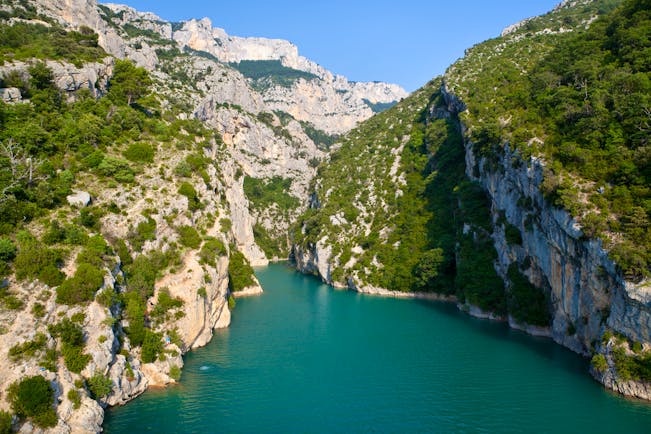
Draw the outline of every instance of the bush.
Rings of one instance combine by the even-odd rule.
[[[243,289],[254,284],[255,282],[253,278],[254,272],[248,261],[242,253],[232,248],[231,253],[228,270],[229,280],[229,286],[233,292],[241,291]]]
[[[151,315],[153,318],[164,319],[166,318],[166,313],[170,310],[179,308],[183,306],[183,301],[179,298],[172,298],[167,289],[164,288],[159,291],[158,296],[158,301],[156,305],[152,310]]]
[[[16,277],[19,280],[32,279],[38,279],[50,286],[57,286],[62,282],[65,276],[57,267],[62,263],[62,254],[55,250],[47,248],[40,243],[32,236],[24,233],[19,242],[19,250],[14,262]]]
[[[513,263],[509,266],[508,273],[508,277],[512,284],[508,296],[508,307],[509,311],[517,321],[539,326],[548,326],[551,318],[549,311],[549,303],[542,289],[534,287],[525,276],[521,274],[517,267],[517,263]]]
[[[146,163],[152,163],[154,158],[155,153],[155,149],[148,143],[139,142],[137,143],[133,143],[125,150],[123,154],[126,159],[133,162]]]
[[[125,242],[122,238],[116,242],[115,248],[116,252],[120,258],[120,260],[123,266],[127,266],[133,263],[133,259]]]
[[[81,303],[93,300],[95,293],[104,283],[104,272],[100,269],[91,264],[82,263],[78,267],[73,277],[65,281],[56,289],[57,295],[56,302],[70,305],[72,304]]]
[[[10,359],[15,362],[27,358],[31,358],[35,357],[45,350],[47,338],[43,333],[40,333],[35,336],[34,340],[24,342],[24,343],[15,345],[9,349],[8,355]]]
[[[198,248],[201,243],[201,238],[199,234],[196,229],[190,226],[182,226],[177,229],[179,236],[179,240],[182,245],[189,248],[194,249]]]
[[[608,365],[606,360],[604,356],[601,354],[597,354],[592,357],[591,362],[592,367],[598,372],[602,373],[608,369]]]
[[[156,236],[156,230],[157,224],[155,220],[150,217],[147,217],[147,220],[141,222],[136,226],[135,231],[132,231],[130,235],[130,241],[132,248],[133,246],[134,251],[141,251],[145,241],[154,240]]]
[[[174,365],[172,367],[171,365],[169,372],[169,376],[176,381],[179,381],[181,377],[181,370],[178,366]]]
[[[8,413],[0,410],[0,434],[11,434],[12,432],[12,418],[11,414]]]
[[[216,258],[226,255],[226,249],[222,242],[217,239],[212,237],[207,237],[204,244],[199,253],[200,262],[203,264],[208,264],[214,266],[216,265]]]
[[[184,196],[188,199],[188,210],[195,211],[203,208],[199,198],[198,194],[193,185],[187,182],[183,182],[179,188],[178,193]]]
[[[34,376],[26,378],[19,382],[13,383],[8,390],[7,397],[15,413],[21,418],[25,417],[31,419],[38,427],[45,428],[56,426],[57,418],[56,412],[53,407],[54,399],[54,390],[50,383],[44,378],[40,376]]]
[[[292,179],[288,178],[282,178],[278,176],[266,179],[259,179],[245,176],[244,181],[244,191],[253,208],[258,209],[268,208],[276,203],[280,209],[286,211],[297,208],[300,204],[299,200],[287,193],[291,189]]]
[[[141,346],[144,340],[146,331],[144,319],[145,309],[144,303],[137,292],[131,292],[124,295],[124,302],[126,306],[125,313],[126,318],[129,324],[125,331],[129,339],[132,346]]]
[[[97,171],[102,175],[108,177],[112,177],[117,181],[123,183],[132,183],[135,179],[135,174],[127,162],[111,156],[106,156],[98,166]]]
[[[508,244],[513,245],[522,245],[523,240],[522,239],[522,235],[517,227],[507,222],[505,226],[505,237]]]
[[[81,396],[77,389],[70,389],[67,394],[68,399],[70,400],[73,405],[74,410],[75,409],[79,409],[81,406]]]
[[[84,369],[92,357],[84,353],[84,337],[83,328],[78,324],[65,317],[60,323],[50,327],[49,332],[55,336],[60,337],[62,344],[62,354],[67,368],[72,372],[79,373]]]
[[[5,237],[0,237],[0,260],[8,262],[12,261],[16,255],[17,249],[14,243],[9,239]]]
[[[106,377],[100,373],[95,373],[92,377],[87,380],[88,387],[92,397],[95,399],[100,399],[106,396],[112,391],[113,383],[111,379]]]
[[[156,359],[158,355],[163,349],[163,345],[160,334],[147,330],[145,332],[144,340],[142,344],[142,349],[141,358],[144,363],[153,363]]]

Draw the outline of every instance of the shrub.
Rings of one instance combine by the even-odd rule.
[[[105,307],[110,308],[114,304],[115,300],[115,293],[112,289],[107,287],[96,295],[96,301],[101,305]]]
[[[232,226],[232,222],[230,219],[226,218],[223,218],[219,220],[222,234],[223,233],[227,233],[231,230]]]
[[[49,328],[50,333],[61,338],[62,346],[62,354],[67,368],[72,372],[79,373],[84,369],[92,357],[84,353],[84,337],[83,328],[78,324],[65,317],[61,322]]]
[[[521,245],[523,241],[521,233],[517,227],[507,222],[505,226],[505,237],[508,244],[513,245]]]
[[[176,298],[172,298],[167,289],[164,288],[159,291],[158,296],[158,302],[152,311],[151,316],[155,318],[166,318],[166,313],[170,310],[179,308],[183,306],[183,300]]]
[[[145,332],[144,340],[142,344],[142,349],[141,358],[144,363],[153,363],[156,359],[159,353],[161,353],[163,349],[163,345],[160,334],[147,330]]]
[[[174,365],[172,367],[171,365],[169,372],[169,376],[176,381],[179,381],[181,377],[181,370],[178,366]]]
[[[99,229],[99,218],[105,213],[102,209],[95,207],[88,207],[81,209],[79,218],[78,219],[79,223],[85,227],[93,229]]]
[[[244,192],[251,203],[253,208],[263,209],[271,206],[276,203],[280,209],[285,211],[294,209],[300,205],[299,200],[287,193],[291,189],[292,180],[289,178],[283,178],[278,176],[266,179],[259,179],[245,176],[244,181]]]
[[[508,273],[508,277],[512,284],[508,296],[508,307],[509,311],[518,322],[524,322],[539,326],[548,326],[550,321],[551,316],[549,312],[548,302],[547,298],[542,290],[533,286],[525,276],[521,274],[517,267],[517,263],[513,263],[509,266]]]
[[[130,341],[133,346],[139,346],[143,343],[145,336],[145,325],[144,318],[145,308],[144,303],[137,292],[130,292],[124,295],[124,302],[126,306],[125,313],[126,319],[128,320],[129,324],[125,331]]]
[[[179,234],[179,240],[182,245],[189,248],[194,249],[198,248],[201,243],[201,238],[199,234],[194,227],[190,226],[180,226],[177,230]]]
[[[8,390],[7,397],[15,413],[22,418],[26,417],[30,419],[38,426],[42,428],[52,427],[56,425],[57,417],[56,412],[53,407],[54,397],[54,390],[50,383],[44,378],[40,376],[32,376],[24,379],[11,385]]]
[[[72,304],[81,303],[93,300],[95,293],[104,283],[104,275],[103,271],[91,264],[82,263],[78,267],[73,277],[63,282],[57,289],[57,303],[68,304]]]
[[[50,349],[46,349],[44,357],[39,362],[40,366],[52,372],[57,372],[57,362],[59,355],[55,347]]]
[[[606,360],[604,356],[601,354],[597,354],[592,357],[591,362],[592,367],[598,372],[602,373],[609,368]]]
[[[77,389],[70,389],[67,394],[68,399],[70,400],[73,405],[74,410],[75,409],[79,409],[81,406],[81,396]]]
[[[232,312],[236,306],[236,302],[235,298],[231,295],[229,295],[228,300],[228,307]]]
[[[9,239],[5,237],[0,237],[0,260],[8,262],[12,261],[16,255],[17,249],[14,243]]]
[[[155,150],[150,144],[141,142],[136,142],[138,143],[133,143],[125,150],[123,154],[126,159],[133,162],[146,163],[152,163],[155,155]]]
[[[0,410],[0,434],[11,434],[12,432],[12,418],[11,414],[8,413]]]
[[[32,308],[32,314],[37,318],[41,318],[46,315],[45,314],[45,307],[42,303],[35,302]]]
[[[136,226],[135,231],[132,231],[130,241],[131,245],[135,251],[139,251],[142,249],[144,242],[150,240],[154,240],[156,236],[156,229],[157,225],[155,220],[150,217],[147,217],[147,220],[141,222]]]
[[[200,262],[203,264],[209,264],[215,267],[216,263],[216,259],[220,256],[224,256],[226,253],[226,249],[222,242],[215,238],[210,237],[205,240],[204,244],[199,253]]]
[[[231,253],[228,270],[229,280],[229,286],[233,292],[241,291],[243,289],[254,284],[254,280],[253,278],[254,272],[248,261],[241,252],[237,251],[232,248]]]
[[[133,171],[127,162],[111,156],[106,156],[98,166],[97,171],[102,175],[108,177],[112,177],[117,181],[123,183],[131,183],[136,179]]]
[[[123,266],[128,266],[134,261],[125,242],[122,238],[116,242],[115,248],[116,252],[120,258],[120,260]]]
[[[65,276],[58,268],[62,261],[62,257],[61,253],[55,250],[47,248],[40,243],[32,235],[23,233],[19,242],[19,250],[14,262],[16,277],[19,280],[32,279],[38,279],[50,286],[57,286],[62,282]]]
[[[106,396],[112,391],[113,383],[111,379],[106,377],[100,373],[95,373],[92,377],[87,380],[88,387],[92,397],[95,399],[100,399]]]
[[[17,344],[10,348],[8,354],[10,359],[15,362],[26,358],[30,358],[34,357],[38,355],[45,350],[47,338],[43,333],[38,333],[33,340],[25,342],[21,344]]]
[[[178,193],[184,196],[188,199],[188,210],[195,211],[203,208],[199,198],[198,194],[193,185],[187,182],[183,182],[179,188]]]

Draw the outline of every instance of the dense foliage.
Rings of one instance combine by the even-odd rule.
[[[49,381],[40,376],[28,377],[19,382],[13,383],[9,388],[7,394],[7,398],[16,414],[22,418],[29,418],[36,425],[42,428],[46,428],[55,426],[57,421],[57,416],[53,406],[54,402],[54,390]]]
[[[470,128],[470,138],[475,144],[475,151],[491,160],[500,152],[499,145],[507,143],[526,157],[533,154],[544,157],[548,164],[542,191],[554,205],[565,208],[582,222],[587,237],[600,237],[628,279],[637,280],[650,275],[651,253],[651,189],[650,124],[651,92],[651,3],[647,0],[626,0],[620,7],[596,20],[585,30],[584,25],[593,14],[611,11],[618,1],[599,0],[583,6],[564,8],[528,22],[519,32],[478,45],[447,72],[454,92],[460,95],[469,108],[463,119]],[[570,33],[542,31],[546,28],[556,31],[569,25],[578,29]]]
[[[316,75],[284,66],[280,60],[243,60],[236,63],[230,63],[229,65],[236,69],[246,77],[252,80],[254,87],[260,90],[264,90],[273,86],[291,87],[298,79],[308,80],[319,79]]]
[[[93,30],[87,27],[82,27],[77,31],[67,31],[55,24],[48,25],[18,22],[11,25],[5,24],[0,24],[0,61],[43,59],[64,60],[73,63],[78,66],[85,62],[92,62],[100,60],[107,55],[98,45],[98,37]]]
[[[282,178],[278,176],[266,179],[261,179],[245,176],[244,181],[244,191],[251,204],[254,209],[264,209],[276,205],[283,211],[288,211],[296,208],[300,205],[298,199],[288,193],[291,187],[292,179],[288,178]]]
[[[241,252],[231,249],[230,259],[228,268],[229,284],[231,291],[235,292],[240,291],[254,284],[254,272],[250,264]]]

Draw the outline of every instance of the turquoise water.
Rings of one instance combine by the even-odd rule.
[[[589,377],[585,360],[548,340],[534,338],[509,329],[504,325],[471,318],[448,304],[409,300],[386,299],[333,290],[278,263],[256,272],[266,292],[260,297],[238,300],[230,329],[218,331],[209,346],[188,354],[180,385],[161,390],[151,390],[125,406],[108,410],[104,428],[107,433],[152,433],[365,432],[398,432],[651,433],[651,404],[628,400],[606,391]]]

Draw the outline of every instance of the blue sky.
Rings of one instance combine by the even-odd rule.
[[[504,27],[525,18],[550,11],[561,0],[379,0],[359,2],[336,0],[320,2],[288,0],[266,1],[234,0],[223,1],[177,0],[126,0],[125,3],[139,10],[153,12],[169,21],[178,21],[208,16],[215,27],[223,27],[229,34],[239,36],[257,36],[286,39],[298,46],[300,53],[330,70],[356,81],[385,81],[399,84],[412,92],[435,76],[443,73],[449,64],[463,55],[465,49],[479,42],[498,35]]]

